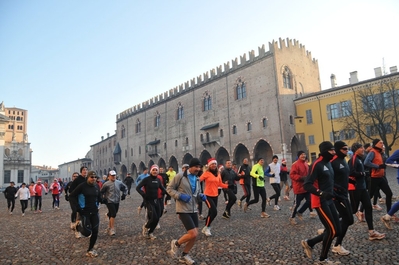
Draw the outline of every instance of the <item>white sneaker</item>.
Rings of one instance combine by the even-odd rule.
[[[156,239],[156,236],[153,235],[153,233],[149,233],[147,237],[147,238],[152,240]]]
[[[387,214],[385,214],[385,215],[381,217],[381,220],[386,227],[388,229],[392,229],[391,222],[390,224],[391,216]]]
[[[168,199],[167,205],[171,205],[171,201],[169,200]]]
[[[75,238],[79,239],[80,237],[81,239],[82,235],[79,231],[75,231]]]
[[[156,229],[160,229],[161,228],[159,222],[158,223],[156,227]]]
[[[261,218],[268,218],[271,216],[266,213],[267,212],[262,212],[261,214]]]
[[[291,218],[290,216],[289,220],[291,225],[297,225],[297,223],[295,219],[296,218]]]
[[[210,227],[205,226],[202,230],[202,234],[203,233],[208,237],[212,235],[210,231]]]
[[[86,256],[91,257],[97,257],[98,255],[98,253],[94,250],[93,249],[89,251],[86,253]]]
[[[73,223],[71,222],[70,226],[71,230],[75,230],[76,224],[77,223]]]
[[[24,212],[23,214],[22,212],[22,216],[25,216]]]
[[[112,236],[116,234],[115,229],[111,228],[110,228],[108,233],[109,233],[110,236]]]
[[[310,214],[310,218],[315,218],[317,216],[317,212],[313,211],[311,212],[310,212],[309,216]]]
[[[274,208],[275,211],[280,210],[282,209],[277,205],[275,205]]]
[[[176,244],[177,240],[172,240],[171,243],[171,248],[170,253],[172,257],[176,257],[179,251],[179,247],[176,246]]]
[[[187,253],[186,255],[182,256],[179,258],[179,262],[184,263],[188,264],[186,265],[190,265],[195,264],[195,262]]]
[[[336,253],[340,255],[349,255],[350,253],[351,252],[345,249],[345,248],[340,245],[336,246],[333,246],[332,251],[334,253]]]

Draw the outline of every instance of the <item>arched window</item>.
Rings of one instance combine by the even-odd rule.
[[[10,155],[10,150],[11,149],[7,148],[5,150],[5,155],[9,157]]]
[[[232,130],[232,134],[237,134],[237,129],[236,125],[233,125]]]
[[[236,92],[236,98],[237,100],[246,98],[246,85],[243,80],[242,80],[240,76],[238,80],[237,79]]]
[[[251,131],[252,130],[252,126],[251,122],[248,122],[247,125],[247,131]]]
[[[189,140],[187,136],[185,139],[185,143],[187,147],[189,144]]]
[[[159,127],[160,125],[160,115],[157,111],[155,116],[154,123],[154,127]]]
[[[167,147],[167,143],[165,141],[164,143],[164,149],[168,148]]]
[[[220,129],[220,137],[223,137],[224,136],[223,131],[223,129]]]
[[[179,146],[178,145],[178,140],[175,140],[175,147]]]
[[[283,87],[285,88],[292,89],[292,75],[288,67],[286,65],[283,70],[283,75],[282,73],[283,81]]]
[[[126,134],[125,136],[126,131],[124,125],[122,125],[121,130],[121,138],[125,138]]]
[[[262,127],[265,128],[267,127],[267,120],[268,119],[264,118],[262,120]]]
[[[139,155],[141,155],[141,146],[139,146]]]
[[[211,97],[208,93],[207,91],[204,96],[204,103],[203,110],[206,111],[211,110],[212,108],[212,101]]]
[[[133,156],[133,148],[131,148],[131,156]]]
[[[136,124],[136,133],[137,133],[141,132],[141,123],[139,119],[137,119]]]
[[[206,134],[206,142],[210,142],[210,135],[208,131]]]
[[[182,120],[184,116],[184,110],[182,104],[179,102],[177,110],[177,120]]]
[[[202,143],[204,139],[203,134],[200,134],[200,140]]]

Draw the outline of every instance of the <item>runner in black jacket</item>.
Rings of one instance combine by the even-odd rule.
[[[322,250],[320,256],[320,261],[328,260],[328,254],[333,238],[340,234],[339,218],[333,201],[334,173],[330,161],[335,154],[335,149],[331,142],[326,141],[319,144],[320,155],[318,159],[314,161],[311,166],[309,174],[305,180],[304,184],[304,188],[311,193],[311,205],[313,209],[316,209],[320,219],[325,228],[324,233],[308,240],[302,240],[301,243],[307,256],[312,259],[312,254],[313,246],[323,240]]]
[[[351,253],[343,247],[342,244],[343,238],[345,237],[348,227],[353,224],[354,220],[350,202],[348,196],[349,167],[346,161],[346,158],[349,150],[347,144],[342,141],[337,141],[334,145],[336,154],[331,161],[331,164],[334,171],[334,192],[335,198],[334,202],[335,206],[338,211],[341,218],[340,220],[341,232],[337,237],[334,247],[332,248],[332,252],[341,255],[347,255]]]

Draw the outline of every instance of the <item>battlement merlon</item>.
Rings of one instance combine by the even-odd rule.
[[[298,40],[292,39],[287,38],[285,39],[279,38],[278,42],[273,40],[272,42],[269,42],[269,50],[273,52],[275,52],[279,50],[290,49],[298,49],[302,51],[305,56],[311,60],[314,64],[318,63],[317,59],[313,58],[312,57],[311,52],[305,49],[305,45],[300,44]]]
[[[269,49],[267,52],[264,44],[260,47],[258,47],[258,55],[256,55],[254,50],[248,51],[248,60],[245,52],[240,58],[239,64],[237,58],[216,67],[206,72],[199,76],[195,77],[188,81],[165,92],[158,97],[158,99],[151,99],[134,106],[127,112],[126,110],[117,115],[117,121],[126,117],[132,114],[140,111],[150,106],[159,104],[172,97],[176,97],[180,94],[213,80],[228,74],[255,61],[266,57],[279,50],[288,49],[300,49],[306,57],[310,59],[314,64],[318,64],[318,61],[314,58],[312,58],[311,52],[305,50],[305,45],[300,44],[297,40],[288,38],[284,39],[279,38],[278,42],[276,41],[269,42]]]

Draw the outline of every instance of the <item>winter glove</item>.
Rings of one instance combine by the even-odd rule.
[[[124,199],[125,201],[126,196],[124,193],[121,197],[122,202]]]
[[[271,177],[275,177],[275,173],[274,172],[271,176]]]
[[[259,180],[264,181],[264,177],[260,176],[259,175]]]
[[[191,197],[190,195],[182,193],[181,195],[180,193],[179,200],[180,200],[187,203],[190,201]]]
[[[207,199],[206,195],[201,193],[199,195],[202,201],[206,201]]]
[[[386,167],[386,165],[385,164],[381,164],[380,166],[379,164],[379,169],[385,169]]]
[[[350,176],[348,182],[354,185],[356,185],[356,179],[351,177]]]
[[[324,191],[323,191],[321,192],[320,193],[320,197],[326,200],[329,200],[333,198],[334,196],[332,193]]]

